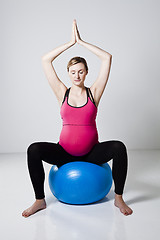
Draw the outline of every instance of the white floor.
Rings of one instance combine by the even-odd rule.
[[[0,154],[0,191],[1,195],[0,214],[0,239],[11,240],[27,239],[32,240],[65,240],[81,240],[107,240],[105,239],[118,240],[120,239],[125,240],[143,240],[159,239],[159,224],[160,202],[160,151],[128,151],[129,159],[129,167],[127,180],[124,195],[126,201],[134,212],[131,216],[124,216],[120,213],[119,209],[114,206],[114,196],[113,187],[107,197],[96,204],[80,206],[69,205],[61,203],[52,195],[48,186],[48,175],[51,165],[44,163],[46,175],[45,188],[47,205],[47,209],[39,212],[27,219],[21,216],[22,211],[33,203],[34,199],[33,192],[28,173],[26,162],[26,154]]]

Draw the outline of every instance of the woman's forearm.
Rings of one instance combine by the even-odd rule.
[[[46,54],[42,56],[42,59],[46,61],[51,62],[58,56],[63,52],[75,44],[71,42],[69,42],[67,43],[62,45],[52,50]]]
[[[112,56],[111,54],[96,46],[86,42],[82,40],[80,40],[79,44],[85,47],[98,56],[101,60],[105,60],[107,57],[107,59],[111,57]]]

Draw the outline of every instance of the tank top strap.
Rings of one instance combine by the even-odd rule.
[[[95,106],[96,106],[92,93],[90,89],[91,88],[87,88],[87,94],[91,100]],[[90,92],[90,96],[89,95]],[[90,97],[91,96],[91,99]]]
[[[62,104],[63,104],[66,98],[67,96],[68,98],[70,88],[66,90]]]
[[[87,87],[84,88],[86,88],[87,98],[89,97],[89,92]]]

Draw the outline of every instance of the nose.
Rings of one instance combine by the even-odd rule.
[[[76,76],[76,78],[79,79],[79,73],[77,71]]]

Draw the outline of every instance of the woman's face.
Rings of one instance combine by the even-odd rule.
[[[78,63],[69,67],[69,76],[72,82],[72,84],[80,86],[81,85],[83,85],[87,74],[85,66],[83,63]]]

